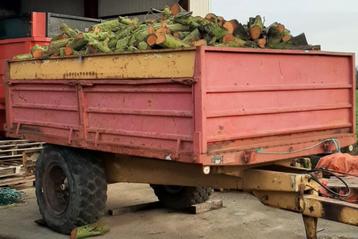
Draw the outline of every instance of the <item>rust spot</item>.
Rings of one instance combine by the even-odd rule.
[[[220,125],[219,128],[220,131],[224,130],[224,126]]]
[[[314,207],[312,205],[310,208],[309,206],[309,211],[312,213],[314,211]]]

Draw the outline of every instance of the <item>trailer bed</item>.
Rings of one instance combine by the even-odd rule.
[[[82,57],[72,57],[43,60],[15,61],[9,63],[9,77],[7,81],[7,134],[12,137],[128,155],[210,165],[252,165],[270,163],[283,159],[335,151],[338,144],[342,147],[355,143],[355,97],[354,54],[308,51],[266,50],[202,47],[197,49],[150,51],[146,52]]]

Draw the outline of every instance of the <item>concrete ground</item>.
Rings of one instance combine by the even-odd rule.
[[[131,239],[138,238],[160,239],[203,238],[208,239],[227,238],[244,239],[269,238],[300,239],[304,238],[304,230],[300,215],[264,206],[253,197],[244,193],[230,192],[214,193],[213,198],[223,199],[225,207],[221,209],[197,215],[191,215],[175,212],[171,212],[165,209],[156,209],[131,213],[113,217],[107,216],[105,220],[111,228],[110,232],[104,236],[98,238],[116,239],[121,238]],[[48,229],[36,225],[33,220],[40,219],[33,188],[24,190],[28,198],[25,203],[12,207],[0,209],[0,239],[61,239],[69,237],[55,233]],[[108,208],[114,208],[155,201],[155,197],[148,185],[134,184],[118,184],[109,186],[108,197]],[[319,239],[358,239],[358,228],[337,223],[320,220],[319,225]]]

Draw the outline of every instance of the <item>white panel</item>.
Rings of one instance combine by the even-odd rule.
[[[190,11],[193,11],[193,15],[197,16],[201,16],[204,17],[207,13],[211,12],[211,8],[212,0],[190,0],[190,5],[189,3]]]

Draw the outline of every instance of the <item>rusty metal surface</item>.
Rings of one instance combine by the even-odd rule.
[[[355,143],[355,116],[354,111],[355,83],[353,76],[354,56],[350,54],[319,52],[237,49],[203,47],[203,48],[175,51],[168,50],[131,54],[100,55],[82,58],[55,59],[40,61],[18,61],[10,63],[10,77],[7,87],[7,130],[9,136],[39,140],[51,143],[137,156],[221,166],[234,165],[240,166],[272,163],[283,159],[330,152],[336,150],[333,139],[339,142],[342,147]]]
[[[51,80],[66,79],[70,80],[87,79],[127,79],[166,78],[174,78],[193,77],[194,71],[195,51],[191,50],[181,51],[145,52],[131,54],[125,53],[121,54],[105,55],[97,55],[79,58],[73,57],[58,59],[39,60],[21,61],[10,63],[10,77],[14,80],[32,80],[36,79]]]
[[[207,175],[203,173],[203,166],[196,164],[187,164],[164,160],[133,158],[122,156],[116,158],[112,155],[108,155],[107,157],[101,155],[101,158],[105,160],[107,181],[110,183],[123,182],[156,184],[186,186],[207,186],[215,188],[238,189],[242,189],[242,179],[238,177],[220,174],[211,174]]]
[[[288,173],[271,171],[265,170],[254,169],[250,169],[245,171],[242,175],[243,185],[243,190],[248,190],[253,191],[257,190],[264,191],[272,191],[295,192],[301,192],[300,184],[305,186],[304,190],[310,190],[314,188],[319,189],[318,184],[311,180],[310,179],[309,175],[305,174]]]

